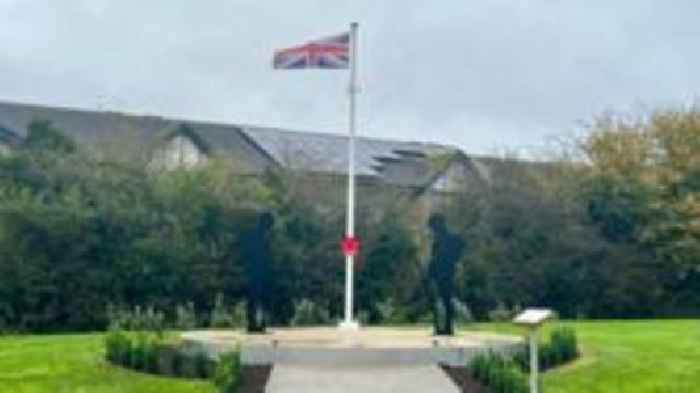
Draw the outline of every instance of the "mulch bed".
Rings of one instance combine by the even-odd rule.
[[[462,393],[486,393],[489,391],[484,387],[471,376],[468,368],[464,367],[457,367],[445,365],[441,365],[442,369],[459,388]]]
[[[238,393],[265,393],[265,387],[267,383],[272,369],[272,365],[263,365],[261,366],[242,366],[241,371],[242,380],[239,388]]]

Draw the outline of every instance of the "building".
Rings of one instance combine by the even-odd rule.
[[[137,142],[123,148],[143,150],[152,168],[165,170],[180,167],[192,168],[216,156],[230,158],[242,174],[255,175],[275,167],[293,170],[318,177],[342,178],[347,175],[347,136],[312,132],[302,132],[264,127],[182,120],[146,115],[136,115],[113,112],[52,107],[6,102],[0,102],[0,152],[8,152],[26,136],[28,125],[33,121],[50,121],[53,126],[70,136],[81,146],[91,146],[112,143],[121,139],[129,139]],[[356,146],[356,172],[359,186],[381,186],[404,191],[415,198],[422,198],[432,206],[444,194],[490,181],[495,160],[482,157],[472,157],[456,147],[439,144],[357,137]]]

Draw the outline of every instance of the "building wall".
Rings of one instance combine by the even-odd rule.
[[[418,182],[426,182],[430,179],[431,170],[430,166],[426,159],[422,158],[405,157],[398,160],[385,163],[381,169],[381,176],[388,182],[394,184],[411,184],[415,185]]]
[[[162,148],[157,149],[151,163],[151,167],[169,170],[180,168],[192,168],[207,161],[207,155],[188,137],[181,135],[177,135],[169,140]]]

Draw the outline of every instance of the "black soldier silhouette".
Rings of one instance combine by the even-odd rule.
[[[434,324],[434,334],[439,335],[452,335],[453,331],[454,309],[452,301],[454,289],[454,276],[456,263],[461,257],[464,247],[464,241],[458,236],[449,232],[443,215],[435,213],[430,216],[428,224],[433,234],[432,252],[428,271],[430,300],[433,308]]]
[[[269,304],[269,296],[271,277],[271,262],[269,233],[274,223],[274,218],[268,211],[259,215],[254,229],[242,234],[242,253],[245,260],[247,280],[247,331],[253,333],[260,333],[265,332],[267,315]]]

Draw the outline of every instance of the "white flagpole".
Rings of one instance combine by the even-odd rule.
[[[347,200],[346,231],[346,238],[354,238],[355,210],[355,147],[356,109],[355,98],[358,91],[356,67],[357,65],[357,39],[358,23],[351,23],[350,28],[350,79],[348,92],[349,94],[349,129],[348,158],[348,177]],[[353,281],[354,259],[354,255],[347,255],[346,260],[345,295],[345,318],[340,328],[353,330],[358,328],[358,324],[353,317]]]

